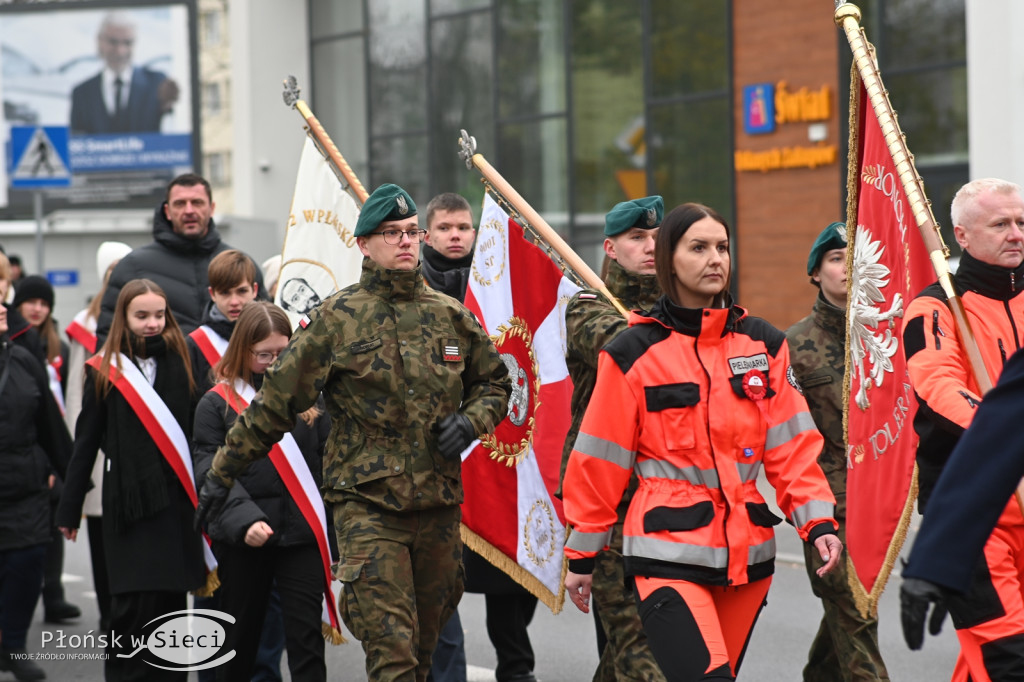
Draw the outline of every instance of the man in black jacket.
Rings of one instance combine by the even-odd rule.
[[[103,300],[96,333],[101,341],[107,336],[120,289],[131,279],[146,278],[157,283],[165,291],[170,309],[183,333],[187,335],[200,325],[205,307],[209,300],[207,271],[211,259],[221,252],[233,248],[222,241],[212,218],[215,207],[209,183],[199,175],[189,173],[177,177],[169,183],[166,201],[154,211],[153,243],[135,249],[121,260],[112,273]],[[257,280],[259,297],[265,299],[262,275],[257,265]]]

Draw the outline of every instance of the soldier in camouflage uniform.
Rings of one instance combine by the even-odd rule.
[[[609,547],[596,556],[592,590],[596,615],[607,639],[594,677],[595,681],[631,680],[656,681],[665,679],[650,651],[642,627],[632,589],[626,585],[622,554],[624,515],[638,483],[634,475],[618,509],[618,521],[613,527]],[[604,247],[608,266],[605,283],[610,292],[629,310],[648,310],[661,293],[656,280],[654,261],[654,244],[664,211],[663,201],[660,195],[617,204],[606,216]],[[627,327],[627,321],[604,296],[594,290],[582,290],[571,299],[566,309],[567,347],[567,365],[573,384],[571,406],[572,420],[563,451],[560,475],[562,479],[596,381],[598,355],[601,349]]]
[[[820,289],[811,314],[790,327],[786,334],[790,350],[791,366],[817,426],[825,439],[825,446],[818,460],[836,499],[835,517],[839,524],[838,538],[845,544],[847,460],[843,426],[843,389],[845,358],[847,280],[846,269],[847,242],[844,223],[832,223],[821,232],[811,250],[807,268],[812,283]],[[803,672],[805,682],[889,680],[879,648],[876,617],[863,617],[856,606],[848,580],[848,561],[841,561],[829,574],[819,577],[814,573],[823,563],[813,547],[805,543],[805,564],[814,594],[821,599],[825,612]]]
[[[364,257],[360,282],[332,295],[306,317],[275,365],[267,371],[262,389],[226,436],[226,442],[216,455],[200,495],[197,522],[216,515],[238,473],[292,427],[294,416],[310,407],[322,391],[333,425],[324,460],[324,497],[333,505],[340,560],[335,574],[344,585],[339,605],[345,625],[364,646],[368,679],[374,681],[425,681],[439,631],[456,607],[463,590],[459,506],[463,499],[460,453],[479,435],[493,430],[506,413],[511,387],[503,361],[471,313],[455,300],[425,286],[419,263],[418,245],[421,235],[412,198],[396,185],[382,185],[365,202],[354,232]]]

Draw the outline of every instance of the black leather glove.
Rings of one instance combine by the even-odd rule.
[[[194,517],[193,526],[196,531],[202,531],[208,520],[216,519],[219,515],[225,501],[231,489],[223,484],[220,479],[212,477],[208,475],[198,495],[198,501]]]
[[[929,632],[934,635],[941,631],[941,625],[946,613],[945,595],[941,587],[927,580],[916,578],[905,578],[900,588],[901,620],[905,641],[910,649],[917,650],[923,646],[925,621],[929,606],[934,602],[935,608],[929,621]]]
[[[440,423],[439,427],[440,431],[438,441],[438,446],[442,455],[449,459],[457,459],[463,450],[472,442],[475,437],[474,429],[470,421],[464,414],[455,413],[444,418]]]

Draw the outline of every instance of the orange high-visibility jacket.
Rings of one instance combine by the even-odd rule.
[[[937,283],[923,290],[907,307],[903,336],[910,381],[920,404],[913,424],[920,438],[917,453],[919,472],[919,509],[923,512],[945,463],[963,432],[970,425],[982,396],[972,374],[944,293]],[[957,272],[953,278],[991,382],[996,382],[1008,357],[1021,347],[1024,328],[1024,283],[1021,279],[1021,268],[1009,269],[984,263],[963,252]]]
[[[594,555],[608,544],[608,532],[616,520],[616,506],[635,468],[640,484],[627,513],[623,553],[627,574],[680,579],[711,585],[741,585],[773,574],[775,553],[774,526],[781,521],[770,510],[755,485],[761,468],[776,491],[777,503],[807,542],[836,530],[833,495],[816,459],[824,446],[792,373],[784,334],[760,318],[747,317],[743,308],[682,309],[661,298],[647,317],[631,315],[630,328],[605,347],[599,360],[597,383],[572,453],[563,486],[565,515],[574,528],[565,548],[573,572],[590,573]]]

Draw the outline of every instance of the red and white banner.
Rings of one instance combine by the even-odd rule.
[[[344,642],[336,603],[337,599],[332,590],[331,560],[327,530],[326,510],[318,487],[294,438],[290,433],[286,433],[279,442],[271,447],[268,456],[278,474],[303,517],[315,536],[321,557],[324,578],[322,606],[322,618],[325,634],[335,645]],[[240,380],[236,380],[233,385],[234,395],[225,383],[219,382],[212,388],[239,415],[257,395],[252,386]]]
[[[904,540],[912,508],[912,486],[918,438],[912,426],[917,404],[910,382],[903,347],[903,315],[909,301],[936,278],[877,119],[862,86],[854,85],[860,88],[859,127],[859,163],[849,172],[857,174],[858,197],[856,231],[848,236],[853,252],[849,267],[847,391],[846,395],[848,460],[847,497],[847,550],[870,609],[874,610]]]
[[[553,494],[558,485],[561,452],[570,423],[570,402],[572,387],[565,361],[564,307],[579,287],[566,278],[544,251],[526,239],[523,231],[488,194],[484,201],[465,305],[477,315],[508,367],[513,386],[507,417],[489,434],[463,452],[463,537],[468,546],[515,579],[557,613],[563,604],[563,547],[566,531],[561,502]]]
[[[294,328],[306,313],[336,291],[359,280],[363,257],[356,244],[354,232],[359,213],[359,206],[351,195],[343,190],[337,177],[311,139],[307,137],[302,153],[282,251],[282,262],[275,302],[286,311]]]

